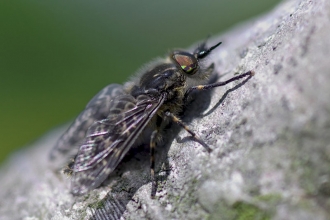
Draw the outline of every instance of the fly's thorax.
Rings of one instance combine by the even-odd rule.
[[[163,63],[153,67],[144,74],[141,77],[139,85],[140,87],[147,91],[150,90],[156,90],[160,92],[167,90],[168,88],[173,86],[173,84],[180,83],[181,79],[180,74],[178,74],[177,67],[172,63]]]
[[[127,84],[130,89],[129,93],[133,96],[136,97],[142,94],[147,94],[151,97],[157,98],[162,94],[166,94],[166,100],[171,100],[177,96],[183,97],[184,89],[185,85],[186,77],[180,70],[175,63],[174,63],[170,59],[166,60],[161,60],[164,62],[153,63],[153,65],[150,65],[143,74],[141,74],[140,78],[132,84]]]
[[[171,59],[166,59],[161,62],[149,67],[145,73],[141,75],[139,83],[133,88],[131,94],[135,96],[142,94],[147,94],[151,97],[157,98],[161,96],[161,94],[166,94],[166,98],[163,104],[157,112],[162,116],[164,112],[169,110],[176,113],[181,111],[182,109],[184,97],[186,90],[186,82],[187,76],[175,62]]]

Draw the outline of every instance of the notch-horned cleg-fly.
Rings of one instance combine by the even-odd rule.
[[[154,170],[155,162],[154,157],[156,144],[159,144],[165,127],[171,122],[177,123],[192,135],[194,139],[201,143],[197,135],[179,119],[178,115],[183,111],[183,107],[187,104],[187,98],[193,90],[205,90],[224,85],[247,76],[252,76],[254,72],[250,71],[232,78],[226,81],[207,84],[209,77],[215,68],[213,63],[207,66],[203,61],[212,51],[221,44],[221,42],[209,48],[203,43],[192,53],[182,50],[174,50],[166,57],[152,62],[140,73],[130,81],[123,85],[111,84],[104,88],[89,102],[84,110],[57,142],[51,154],[52,159],[58,154],[66,154],[75,150],[74,157],[67,171],[72,174],[71,191],[73,195],[82,195],[99,186],[117,166],[132,146],[138,146],[144,144],[149,144],[151,157],[150,162],[152,187],[151,196],[156,194],[156,184]]]

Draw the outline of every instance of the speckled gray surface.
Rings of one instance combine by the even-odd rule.
[[[0,219],[177,219],[330,219],[330,213],[330,48],[330,4],[328,0],[309,1],[305,0],[293,0],[284,2],[271,12],[211,40],[210,44],[221,40],[224,44],[213,53],[211,61],[215,62],[220,81],[230,77],[235,73],[241,73],[252,69],[257,73],[250,79],[235,82],[202,95],[191,105],[184,119],[202,138],[214,150],[210,154],[199,144],[189,140],[188,135],[185,131],[174,127],[172,133],[179,133],[176,137],[168,138],[168,143],[158,155],[158,188],[155,200],[150,199],[149,162],[148,152],[142,152],[124,163],[106,182],[103,186],[80,198],[73,198],[69,193],[69,179],[50,170],[47,158],[48,152],[64,128],[49,133],[29,148],[17,153],[0,170]]]

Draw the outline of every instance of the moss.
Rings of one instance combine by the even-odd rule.
[[[111,193],[117,193],[126,192],[130,192],[130,184],[126,182],[128,181],[123,180],[119,181],[118,180],[118,184],[117,182],[114,186],[111,187]]]
[[[88,193],[83,196],[83,201],[87,201],[90,197],[90,193]]]
[[[220,202],[217,207],[215,211],[207,218],[210,220],[234,220],[232,219],[239,220],[267,220],[271,218],[271,213],[258,207],[255,205],[240,201],[235,203],[231,206],[229,206],[224,202]],[[272,196],[269,197],[264,199],[266,199],[272,201],[278,201],[278,197]]]
[[[171,213],[175,213],[174,216],[185,216],[186,219],[205,219],[207,214],[204,210],[201,210],[200,205],[198,202],[197,195],[197,188],[199,187],[200,181],[199,182],[196,178],[192,178],[190,179],[186,179],[186,181],[182,184],[189,190],[184,190],[177,188],[172,187],[170,182],[168,187],[169,189],[166,201],[171,201],[171,207],[172,205]],[[169,204],[167,202],[163,204],[165,205]]]
[[[104,208],[105,204],[104,200],[101,200],[99,201],[88,205],[88,207],[94,210],[99,209],[100,209]]]
[[[280,194],[265,194],[267,195],[262,195],[255,198],[258,200],[258,201],[267,203],[267,206],[272,207],[276,205],[281,201],[282,197]]]
[[[236,214],[235,219],[240,220],[246,220],[250,219],[257,220],[263,220],[270,219],[270,215],[266,212],[253,205],[242,202],[238,202],[233,205],[234,210],[236,210]]]
[[[236,202],[232,207],[224,206],[218,207],[218,208],[215,212],[210,215],[208,219],[213,220],[217,219],[230,220],[234,219],[237,220],[265,220],[270,219],[270,215],[266,212],[253,205],[242,202]]]
[[[315,182],[317,178],[316,179],[317,175],[315,171],[315,168],[309,159],[308,157],[300,159],[299,163],[300,167],[299,168],[302,174],[301,173],[300,180],[300,186],[305,189],[307,193],[312,195],[316,194],[317,190]]]

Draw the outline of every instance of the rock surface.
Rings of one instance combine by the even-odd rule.
[[[69,193],[69,179],[63,175],[51,170],[48,158],[49,151],[65,128],[50,132],[28,148],[15,154],[0,170],[0,219],[178,219],[330,219],[330,213],[330,39],[330,2],[326,0],[290,0],[282,3],[270,13],[247,23],[211,40],[209,44],[222,41],[223,45],[214,52],[210,62],[215,62],[220,81],[229,78],[234,74],[252,70],[256,72],[255,76],[246,80],[237,81],[202,94],[189,107],[183,119],[213,150],[210,154],[199,144],[188,139],[189,135],[183,130],[173,125],[173,134],[179,134],[168,139],[166,146],[158,150],[158,186],[155,200],[150,198],[149,161],[149,153],[144,151],[123,162],[118,170],[99,188],[84,196],[76,198]]]

